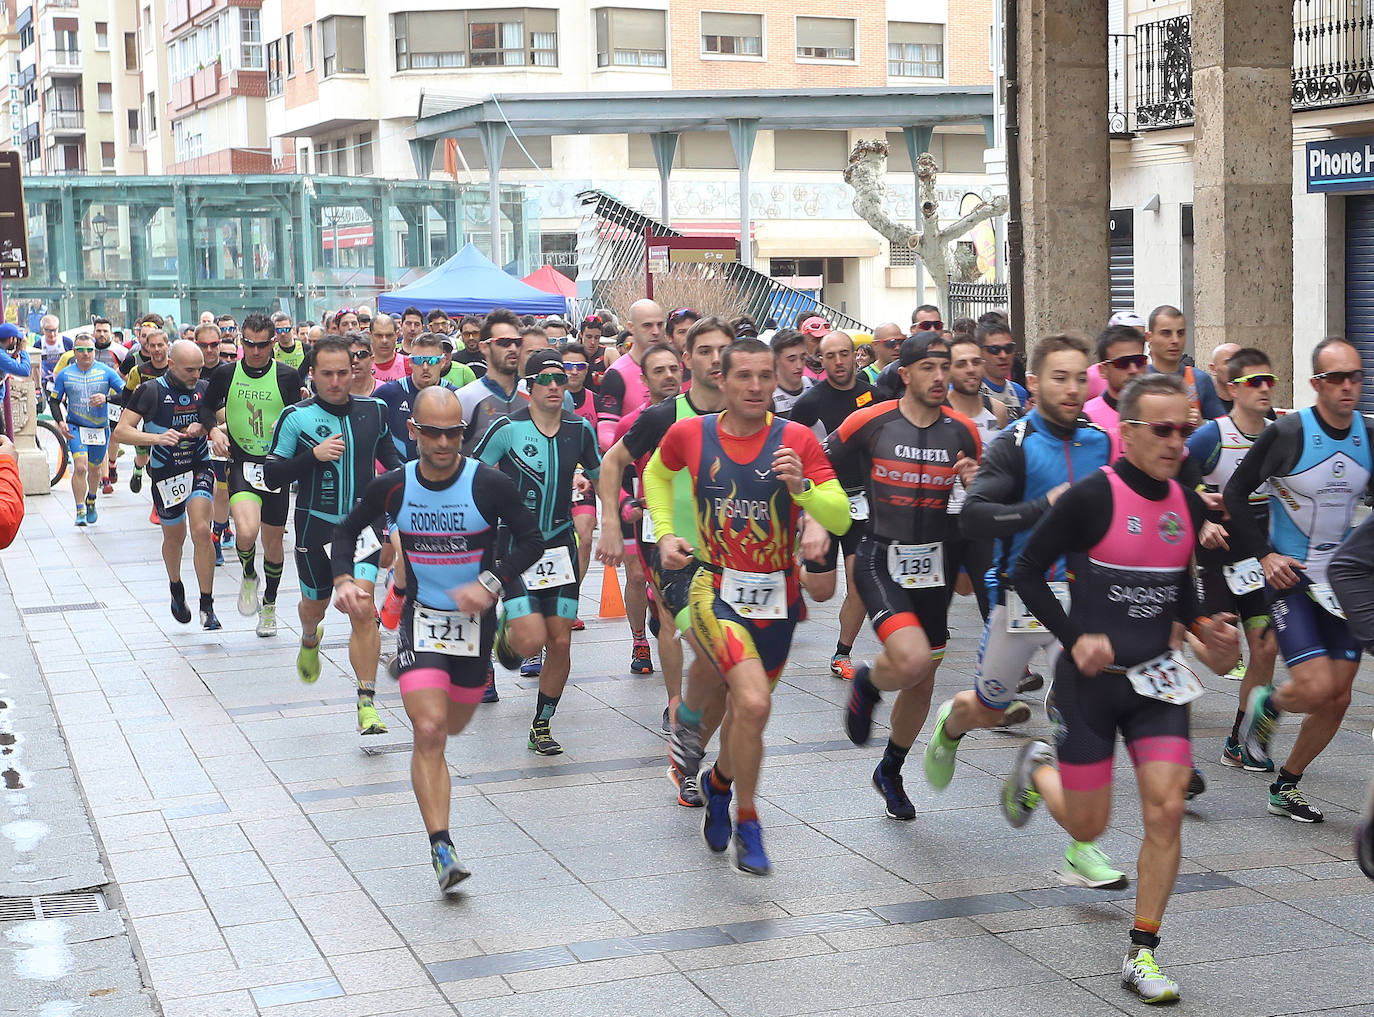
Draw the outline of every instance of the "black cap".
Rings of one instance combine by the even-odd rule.
[[[526,362],[524,373],[526,377],[532,377],[540,373],[544,368],[553,367],[563,370],[562,354],[552,349],[544,349],[532,353]]]
[[[930,331],[911,336],[904,340],[899,349],[899,363],[903,366],[907,366],[929,357],[938,357],[949,360],[948,343],[939,332]],[[941,347],[933,351],[932,347]]]

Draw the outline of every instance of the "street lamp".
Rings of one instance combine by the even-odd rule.
[[[106,277],[106,257],[104,239],[109,222],[100,211],[92,219],[92,226],[99,247],[100,259],[100,272],[103,281]]]

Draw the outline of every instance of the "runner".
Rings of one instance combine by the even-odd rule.
[[[146,381],[161,377],[166,373],[169,365],[169,345],[166,335],[159,330],[151,330],[140,342],[140,351],[126,359],[126,400]],[[129,490],[136,494],[141,491],[145,469],[149,461],[149,450],[145,447],[135,448],[134,468],[129,479]],[[112,434],[112,444],[119,444]],[[218,341],[218,334],[216,329],[216,345]]]
[[[523,586],[515,582],[506,587],[505,608],[495,644],[498,659],[508,668],[517,663],[504,633],[512,622],[528,616],[542,617],[544,654],[535,713],[528,739],[528,748],[541,755],[557,755],[564,750],[551,734],[551,722],[569,675],[572,622],[577,612],[580,580],[575,568],[576,553],[571,504],[575,473],[579,468],[588,480],[596,480],[600,464],[595,435],[587,421],[564,409],[563,397],[568,378],[558,351],[546,350],[532,354],[525,367],[531,395],[529,405],[495,421],[477,446],[473,457],[501,470],[516,483],[522,503],[536,516],[546,547],[537,564],[522,572]]]
[[[1224,490],[1235,552],[1259,559],[1271,598],[1270,612],[1280,652],[1288,665],[1289,679],[1277,688],[1257,687],[1251,692],[1239,732],[1240,742],[1252,760],[1262,760],[1281,711],[1306,714],[1295,742],[1270,789],[1268,812],[1303,822],[1322,822],[1325,816],[1299,791],[1298,782],[1338,729],[1348,706],[1361,651],[1327,583],[1326,570],[1335,548],[1350,534],[1354,510],[1366,493],[1372,469],[1368,429],[1356,408],[1364,375],[1358,350],[1345,339],[1325,338],[1313,351],[1315,406],[1288,414],[1264,430],[1237,466]],[[1249,497],[1265,483],[1269,485],[1269,525],[1267,536],[1249,509]]]
[[[201,424],[207,427],[213,452],[229,458],[228,477],[230,508],[234,523],[236,551],[243,572],[236,607],[241,616],[257,615],[256,634],[265,638],[277,635],[276,602],[284,567],[284,535],[290,500],[289,488],[272,489],[265,480],[265,463],[275,425],[286,408],[305,397],[303,382],[294,368],[273,358],[274,326],[263,314],[248,314],[243,323],[244,360],[220,365],[210,376],[201,409]],[[263,597],[259,605],[256,549],[260,532],[263,546]]]
[[[929,710],[935,672],[943,656],[947,638],[946,543],[954,530],[946,508],[954,481],[971,482],[981,453],[981,441],[973,423],[944,405],[949,383],[949,348],[938,331],[907,338],[898,354],[899,375],[907,390],[900,400],[882,402],[850,415],[826,441],[827,452],[847,490],[860,483],[867,503],[869,525],[854,554],[853,572],[857,589],[883,647],[874,665],[856,668],[845,718],[846,733],[857,746],[869,742],[874,708],[884,690],[898,692],[890,718],[891,731],[885,753],[872,777],[872,784],[885,800],[887,816],[900,820],[915,819],[915,809],[904,790],[901,769]]]
[[[1272,630],[1262,570],[1255,558],[1219,549],[1198,554],[1199,584],[1204,612],[1232,611],[1242,619],[1248,647],[1249,664],[1240,663],[1226,676],[1241,681],[1239,705],[1231,733],[1220,756],[1222,764],[1258,772],[1272,772],[1276,766],[1270,757],[1250,758],[1239,741],[1239,727],[1252,690],[1271,685],[1278,648]],[[1202,473],[1207,493],[1204,497],[1218,522],[1224,513],[1221,494],[1240,461],[1267,424],[1276,379],[1266,354],[1255,348],[1239,349],[1222,368],[1226,393],[1232,397],[1230,413],[1205,423],[1188,441],[1189,460]],[[1248,507],[1261,533],[1269,531],[1268,489],[1264,485],[1250,495]]]
[[[283,311],[277,311],[270,316],[276,345],[273,351],[273,358],[299,372],[302,366],[305,355],[304,343],[293,326],[291,316]],[[247,322],[243,324],[246,331]]]
[[[544,543],[533,515],[523,507],[517,487],[505,474],[457,454],[463,430],[461,405],[450,390],[429,386],[417,393],[407,429],[410,442],[418,448],[418,460],[370,481],[357,505],[337,527],[332,538],[335,600],[350,615],[363,615],[372,608],[372,591],[355,580],[352,550],[378,517],[391,518],[400,540],[406,574],[413,577],[406,592],[398,636],[401,695],[413,732],[411,780],[430,841],[431,858],[441,891],[448,892],[471,874],[457,857],[449,827],[451,784],[445,753],[447,737],[464,731],[481,699],[496,625],[493,608],[501,591],[537,561]],[[510,639],[523,640],[532,618],[512,623]],[[498,560],[498,534],[502,531],[510,536]]]
[[[79,333],[76,338],[77,344],[82,338],[93,337],[95,345],[95,362],[114,368],[122,377],[127,369],[124,364],[129,357],[129,351],[121,344],[113,342],[112,326],[108,318],[98,317],[92,319],[91,334]],[[113,493],[113,485],[117,480],[116,458],[117,446],[112,442],[108,444],[106,458],[100,462],[100,492],[107,495]],[[122,393],[112,393],[105,403],[110,428],[116,424],[121,407],[118,403]],[[54,375],[60,372],[74,361],[74,349],[69,349],[61,355],[54,369]]]
[[[816,383],[805,374],[808,345],[807,337],[797,329],[781,329],[776,331],[768,342],[774,354],[778,380],[777,386],[773,394],[773,411],[786,419],[799,398]]]
[[[694,553],[702,561],[689,590],[693,646],[711,661],[727,684],[730,707],[722,727],[720,754],[701,785],[707,799],[701,832],[710,850],[723,853],[734,841],[733,866],[737,871],[761,876],[771,871],[755,803],[763,751],[763,733],[770,711],[771,689],[780,678],[803,607],[795,567],[799,515],[803,509],[824,528],[843,533],[848,519],[847,501],[814,435],[801,426],[773,417],[769,409],[776,378],[771,348],[754,338],[734,342],[721,357],[723,413],[675,421],[645,471],[645,489],[664,570],[685,569]],[[672,475],[685,470],[692,482],[699,540],[677,534]],[[733,785],[738,798],[735,824],[728,815]]]
[[[508,309],[497,308],[487,314],[480,326],[479,340],[487,359],[487,369],[484,375],[458,391],[458,397],[463,406],[466,429],[462,454],[471,456],[493,421],[528,403],[517,389],[520,348],[520,319]]]
[[[1206,371],[1184,364],[1182,359],[1186,348],[1186,322],[1182,311],[1170,305],[1161,305],[1151,311],[1148,320],[1148,330],[1145,335],[1148,344],[1150,361],[1149,373],[1172,374],[1180,379],[1185,387],[1192,411],[1191,419],[1195,426],[1225,414],[1225,409],[1217,395],[1212,379]]]
[[[299,484],[294,521],[296,567],[302,593],[298,608],[302,634],[296,665],[299,679],[312,684],[320,675],[319,645],[333,585],[328,547],[335,527],[357,503],[361,488],[374,477],[377,460],[387,469],[399,468],[401,460],[386,428],[386,405],[372,398],[352,396],[350,390],[354,378],[349,338],[326,336],[314,343],[312,375],[316,395],[285,409],[277,420],[263,472],[269,489]],[[366,605],[339,605],[350,618],[349,656],[358,684],[358,731],[365,736],[387,732],[373,704],[380,643],[376,611],[369,599],[376,580],[381,543],[375,525],[358,539],[354,552],[355,583],[370,595]]]
[[[108,405],[125,387],[124,380],[113,366],[96,362],[95,339],[84,333],[78,337],[74,349],[74,362],[55,373],[49,403],[51,413],[72,455],[71,481],[76,510],[76,526],[96,524],[98,516],[96,501],[109,441]],[[62,405],[65,400],[68,407],[68,420],[63,418]]]
[[[584,347],[579,342],[569,342],[563,348],[563,367],[568,375],[567,400],[571,401],[574,413],[587,420],[595,433],[597,423],[595,400],[587,385],[589,377],[589,361]],[[585,578],[589,565],[597,514],[595,490],[584,495],[580,490],[574,490],[572,510],[578,545],[579,575]],[[573,629],[577,631],[585,630],[585,624],[579,619],[575,619]]]
[[[194,343],[179,339],[172,345],[166,374],[140,384],[123,411],[114,433],[117,442],[150,449],[149,475],[154,508],[162,528],[162,555],[169,580],[171,613],[177,622],[188,625],[192,618],[181,579],[181,560],[189,520],[195,572],[199,590],[199,620],[204,630],[221,629],[213,604],[214,558],[211,525],[214,477],[205,430],[199,419],[207,385],[200,379],[205,357]]]
[[[351,375],[350,395],[357,397],[371,397],[376,391],[380,384],[373,374],[373,361],[374,357],[372,341],[364,332],[356,331],[341,334],[348,341],[350,348]]]
[[[1137,376],[1147,372],[1149,361],[1145,353],[1144,339],[1136,329],[1123,325],[1111,325],[1099,336],[1096,345],[1096,361],[1105,389],[1102,393],[1085,404],[1083,412],[1087,418],[1108,434],[1111,440],[1110,461],[1115,461],[1121,455],[1120,420],[1117,407],[1123,388]]]
[[[1037,523],[1075,481],[1081,480],[1108,463],[1110,441],[1102,431],[1078,419],[1086,391],[1088,340],[1074,333],[1044,336],[1033,348],[1028,380],[1036,405],[1026,416],[1014,422],[989,444],[960,514],[963,530],[989,535],[995,542],[992,564],[985,577],[992,606],[981,639],[973,689],[962,691],[940,706],[923,760],[926,778],[933,788],[941,791],[951,783],[959,741],[971,730],[1006,726],[1029,719],[1029,708],[1013,698],[1033,656],[1043,649],[1052,667],[1060,649],[1053,633],[1025,609],[1009,581],[1015,563]],[[1127,879],[1094,842],[1070,841],[1059,877],[1066,884],[1101,889],[1126,887]],[[1057,561],[1048,576],[1060,591],[1065,577],[1064,563]]]
[[[371,339],[373,355],[372,372],[376,382],[382,384],[403,378],[409,373],[410,365],[407,357],[398,355],[398,327],[395,320],[391,315],[379,313],[371,321],[371,326],[368,333]]]
[[[1210,618],[1200,615],[1188,569],[1205,518],[1202,499],[1173,480],[1185,453],[1189,408],[1182,382],[1171,376],[1143,376],[1127,386],[1120,401],[1125,458],[1080,481],[1059,496],[1023,548],[1012,577],[1016,592],[1066,649],[1056,660],[1054,690],[1059,767],[1052,746],[1036,740],[1023,746],[1003,792],[1002,807],[1013,827],[1023,826],[1041,800],[1073,838],[1085,842],[1102,835],[1111,813],[1114,744],[1119,729],[1130,753],[1140,795],[1144,836],[1139,854],[1135,917],[1121,983],[1149,1003],[1179,999],[1178,983],[1163,974],[1154,958],[1161,921],[1177,874],[1185,790],[1192,770],[1187,703],[1204,690],[1176,653],[1180,626],[1193,628],[1208,667],[1223,674],[1235,660],[1240,639],[1229,615]],[[1067,614],[1046,578],[1067,555],[1069,581]],[[1086,359],[1078,373],[1086,386]]]

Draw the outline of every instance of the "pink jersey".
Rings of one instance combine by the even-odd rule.
[[[619,422],[650,402],[650,396],[644,380],[641,366],[631,353],[626,353],[617,359],[608,369],[600,384],[597,401],[597,436],[603,450],[611,447],[616,439],[616,428]]]
[[[1116,461],[1121,455],[1120,423],[1117,409],[1108,403],[1105,391],[1104,394],[1090,400],[1084,407],[1084,413],[1090,421],[1107,433],[1111,440],[1111,461]]]
[[[1088,391],[1088,399],[1093,400],[1107,391],[1107,383],[1101,374],[1100,365],[1095,363],[1087,369]]]
[[[406,358],[398,354],[384,367],[374,361],[373,368],[374,378],[380,383],[398,380],[408,375]]]

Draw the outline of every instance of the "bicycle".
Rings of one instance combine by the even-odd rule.
[[[35,437],[38,448],[47,458],[50,469],[50,486],[55,487],[66,473],[69,463],[69,454],[67,444],[49,413],[39,414],[36,424]]]

